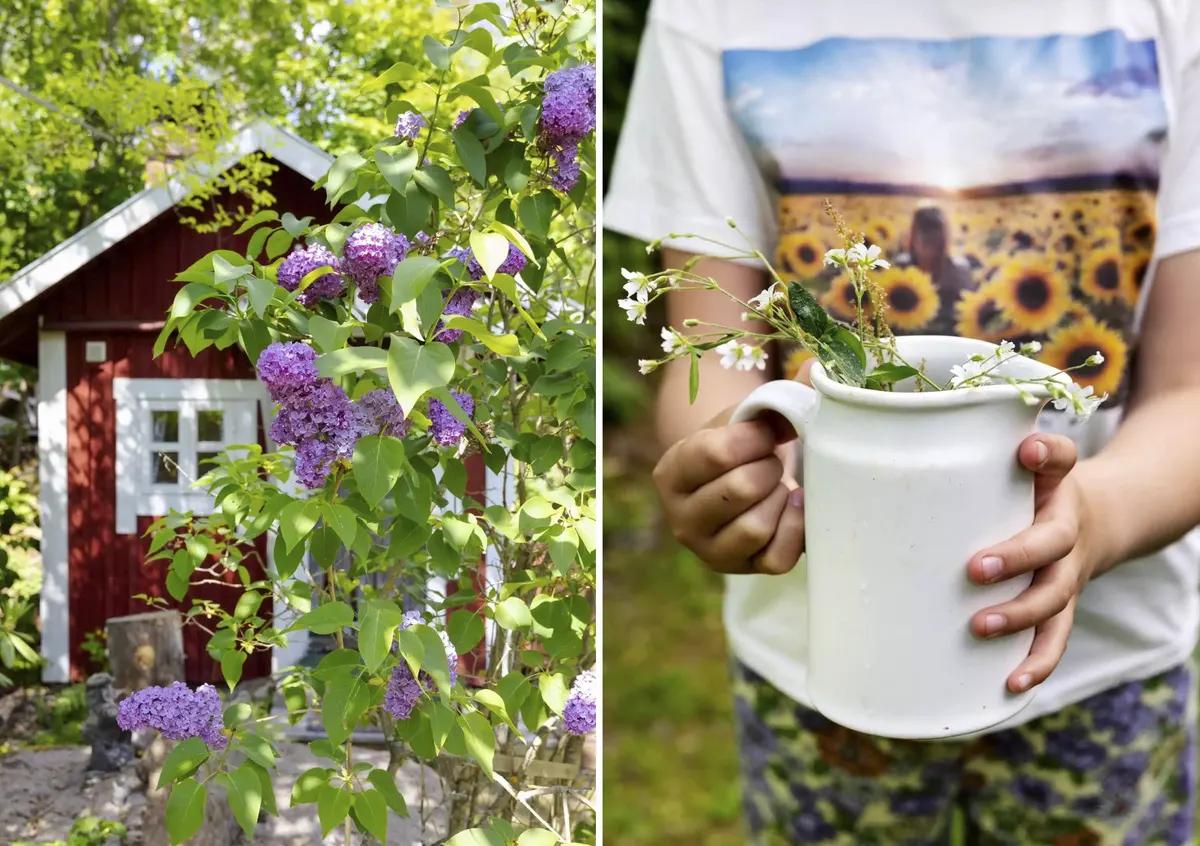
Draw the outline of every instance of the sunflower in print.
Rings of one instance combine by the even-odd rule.
[[[976,290],[964,292],[955,305],[956,317],[955,331],[959,336],[995,342],[1009,338],[1013,333],[1012,323],[1004,316],[999,304],[994,284],[982,286]]]
[[[1057,325],[1071,305],[1070,285],[1064,275],[1057,270],[1052,259],[1045,255],[1023,254],[1006,261],[994,283],[997,301],[1004,315],[1022,333],[1038,333],[1046,331]]]
[[[1051,334],[1039,357],[1043,362],[1060,369],[1078,367],[1098,351],[1103,357],[1102,363],[1072,371],[1072,378],[1083,387],[1092,387],[1097,395],[1107,394],[1115,396],[1123,378],[1128,358],[1128,348],[1120,333],[1089,314]]]
[[[847,275],[843,274],[835,278],[827,291],[818,298],[823,308],[835,317],[846,322],[851,322],[856,319],[857,311],[855,292],[852,282]],[[869,294],[865,294],[863,304],[864,313],[869,317],[873,312]]]
[[[801,231],[787,233],[780,240],[778,247],[778,257],[780,265],[791,275],[801,279],[816,277],[823,270],[826,247],[822,239],[814,233]]]
[[[1134,267],[1115,243],[1104,246],[1083,253],[1080,276],[1080,288],[1088,296],[1100,302],[1123,302],[1129,305],[1135,304],[1138,296],[1138,287],[1134,272]]]
[[[924,327],[937,315],[940,305],[939,293],[929,274],[914,266],[894,266],[879,274],[876,280],[885,298],[887,322],[895,329],[901,331],[915,331]]]

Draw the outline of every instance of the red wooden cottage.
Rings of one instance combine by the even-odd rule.
[[[216,247],[244,251],[247,235],[199,234],[171,212],[181,193],[176,185],[143,190],[17,273],[7,284],[0,285],[0,356],[38,366],[38,449],[44,582],[41,599],[43,674],[46,681],[76,680],[90,671],[80,645],[88,633],[103,628],[107,618],[147,610],[131,597],[139,592],[165,596],[162,564],[144,564],[145,539],[140,535],[153,518],[172,507],[202,511],[210,506],[206,495],[189,487],[199,460],[226,444],[261,440],[270,409],[250,363],[236,347],[225,351],[210,348],[194,359],[182,345],[154,359],[151,348],[178,287],[173,275]],[[257,151],[279,165],[269,186],[280,207],[301,216],[328,214],[312,183],[324,174],[332,160],[322,151],[294,135],[260,122],[239,133],[228,147],[227,166]],[[202,632],[185,628],[186,675],[191,682],[215,680],[220,673],[204,650]],[[272,657],[261,653],[247,661],[247,677],[269,673]],[[176,472],[160,457],[163,452],[184,472]],[[233,592],[218,590],[211,598],[225,598]]]

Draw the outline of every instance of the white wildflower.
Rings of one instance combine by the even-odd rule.
[[[950,386],[954,388],[987,384],[991,382],[991,378],[983,374],[989,365],[985,366],[984,362],[973,357],[962,365],[955,365],[951,367],[951,375]]]
[[[1014,343],[1007,340],[1002,340],[998,346],[995,355],[996,353],[997,358],[1006,358],[1016,353],[1016,347]]]
[[[1091,386],[1084,387],[1072,382],[1058,390],[1053,400],[1054,407],[1061,411],[1073,411],[1079,418],[1086,419],[1107,399],[1107,394],[1098,397],[1093,395],[1093,390]]]
[[[736,341],[730,340],[714,348],[721,355],[720,364],[724,369],[732,369],[737,365],[742,353],[742,346]]]
[[[658,365],[657,361],[645,359],[639,359],[637,363],[639,372],[642,375],[647,375],[656,369]]]
[[[739,370],[751,371],[755,369],[760,370],[765,370],[768,356],[764,349],[760,346],[743,345],[741,351],[740,357],[736,365]]]
[[[1023,343],[1020,348],[1020,353],[1027,356],[1034,355],[1042,351],[1042,344],[1035,340]]]
[[[664,352],[668,354],[674,353],[684,345],[684,339],[675,331],[665,326],[661,331],[661,336],[662,340],[661,345]]]
[[[651,294],[656,290],[657,284],[656,280],[650,278],[643,273],[622,268],[621,274],[627,281],[623,288],[629,296],[641,301],[646,302]]]
[[[881,249],[878,245],[873,245],[868,248],[862,249],[863,245],[859,244],[860,265],[869,269],[886,269],[890,267],[890,263],[881,257]]]
[[[1104,363],[1105,357],[1098,351],[1089,356],[1085,363],[1086,366],[1097,366]]]
[[[844,249],[830,249],[825,253],[824,263],[828,266],[845,266],[848,260],[847,251]]]
[[[757,295],[748,299],[748,304],[761,312],[768,310],[773,303],[785,301],[786,295],[780,287],[778,283],[773,283]]]
[[[647,304],[645,301],[629,298],[618,300],[618,306],[625,311],[628,319],[632,322],[638,325],[645,325]]]

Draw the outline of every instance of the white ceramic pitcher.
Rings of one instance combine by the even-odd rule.
[[[1020,442],[1034,431],[1037,415],[1048,396],[1044,389],[1030,391],[1043,401],[1029,406],[1012,385],[996,384],[969,389],[917,392],[911,378],[891,392],[871,391],[832,381],[818,363],[811,369],[812,388],[794,381],[773,381],[758,388],[734,411],[733,422],[751,419],[769,410],[786,417],[802,439],[808,585],[808,693],[816,709],[835,722],[856,730],[889,737],[926,739],[973,733],[1006,720],[1030,703],[1035,691],[1015,695],[1006,691],[1006,678],[1029,652],[1033,631],[983,641],[972,634],[968,625],[974,612],[1012,598],[1029,586],[1029,575],[982,587],[966,577],[971,555],[1028,527],[1034,515],[1033,475],[1021,468],[1016,457]],[[912,336],[896,339],[900,355],[941,385],[949,380],[951,366],[996,349],[994,344],[949,336]],[[1052,367],[1017,356],[996,372],[1015,377],[1042,377],[1056,372]]]

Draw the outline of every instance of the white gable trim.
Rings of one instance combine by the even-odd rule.
[[[91,260],[130,235],[176,204],[185,194],[186,188],[176,181],[163,186],[146,189],[113,209],[19,271],[10,282],[0,287],[0,320],[10,314],[59,282]],[[225,147],[226,154],[220,161],[218,170],[224,170],[246,156],[256,152],[267,154],[311,181],[315,181],[325,174],[333,159],[319,148],[288,132],[260,121],[243,129]]]

